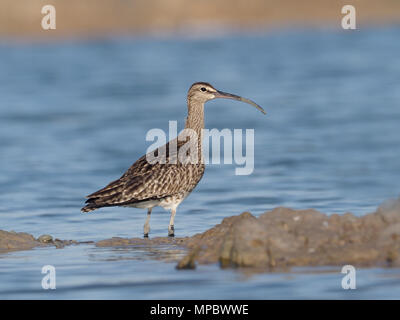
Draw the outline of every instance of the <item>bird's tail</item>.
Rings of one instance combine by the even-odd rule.
[[[99,208],[92,205],[94,204],[89,204],[87,205],[81,209],[82,214],[83,213],[87,213],[95,210]]]
[[[113,203],[110,199],[112,200],[113,196],[109,196],[109,197],[100,198],[98,197],[90,198],[86,200],[86,205],[81,210],[81,212],[86,213],[90,212],[103,207],[109,207],[117,205],[119,203]]]
[[[121,192],[124,186],[125,182],[119,179],[112,182],[105,187],[87,196],[86,205],[80,210],[85,213],[98,209],[102,207],[108,207],[117,205],[121,203],[122,192]]]

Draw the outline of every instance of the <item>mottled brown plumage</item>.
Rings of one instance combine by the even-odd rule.
[[[171,157],[167,153],[167,163],[158,163],[152,164],[147,161],[146,154],[140,158],[117,180],[113,181],[104,188],[87,196],[87,204],[81,211],[88,212],[101,207],[112,206],[126,206],[145,205],[145,201],[152,201],[161,200],[169,196],[178,196],[186,193],[190,193],[200,180],[204,172],[205,168],[204,164],[183,164],[178,158],[175,164],[171,159],[176,157],[175,155]],[[181,141],[178,145],[178,151],[183,144]],[[168,149],[169,144],[165,145]]]
[[[149,231],[149,221],[152,208],[158,206],[171,210],[171,217],[168,234],[173,237],[174,231],[174,218],[177,206],[185,199],[196,186],[204,174],[205,166],[202,160],[202,130],[204,126],[204,102],[217,98],[227,98],[239,100],[252,104],[264,112],[261,108],[253,102],[241,97],[218,91],[208,83],[200,82],[194,84],[189,88],[187,101],[188,107],[188,116],[186,120],[185,129],[178,137],[152,152],[139,158],[120,178],[110,183],[105,187],[87,196],[86,206],[82,208],[82,212],[89,212],[102,207],[121,206],[148,208],[148,214],[144,229],[145,237]],[[194,141],[193,152],[182,152],[189,141]],[[152,162],[148,159],[165,155],[165,162]],[[197,161],[193,161],[192,155],[197,153]]]

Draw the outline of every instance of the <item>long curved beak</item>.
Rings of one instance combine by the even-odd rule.
[[[266,113],[263,108],[254,102],[250,100],[237,95],[232,94],[220,91],[217,91],[214,94],[216,99],[217,98],[223,98],[236,100],[244,102],[253,106],[263,113],[263,114],[267,114]]]

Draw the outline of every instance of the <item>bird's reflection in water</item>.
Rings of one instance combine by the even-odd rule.
[[[111,247],[91,248],[89,255],[89,259],[92,261],[111,261],[134,260],[145,260],[150,259],[155,260],[159,260],[167,262],[174,262],[178,261],[183,258],[186,252],[183,248],[177,246],[171,245],[160,245],[156,246],[146,245],[133,245],[135,246]]]

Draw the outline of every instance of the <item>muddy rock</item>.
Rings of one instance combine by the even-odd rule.
[[[41,243],[35,239],[31,234],[25,233],[19,232],[19,233],[12,231],[11,232],[0,230],[0,252],[5,252],[19,250],[26,250],[31,249],[35,247],[41,246]]]
[[[248,212],[226,218],[219,224],[203,233],[197,234],[191,237],[175,238],[166,237],[125,239],[116,237],[95,242],[96,247],[130,247],[148,252],[152,258],[178,262],[177,269],[193,269],[198,264],[218,263],[222,268],[237,267],[266,271],[279,270],[287,270],[293,266],[341,266],[348,264],[360,267],[374,266],[383,267],[400,267],[400,199],[385,202],[375,212],[359,217],[349,213],[327,215],[312,209],[304,210],[297,210],[281,207],[276,208],[257,217]],[[49,235],[42,235],[37,239],[26,233],[0,231],[0,252],[29,249],[40,246],[53,246],[60,248],[72,244],[79,244],[83,242],[54,239]]]
[[[187,250],[184,244],[188,238],[159,237],[151,238],[127,238],[113,237],[113,238],[102,240],[95,243],[95,247],[104,248],[110,247],[115,248],[129,248],[133,251],[137,250],[142,253],[134,258],[138,260],[151,259],[159,260],[165,262],[171,262],[175,263],[185,257],[185,260],[191,259],[191,255],[186,256]],[[188,262],[184,268],[195,268],[194,261],[192,265]]]
[[[95,243],[96,247],[122,247],[126,246],[161,245],[176,245],[181,246],[189,239],[188,237],[184,238],[165,237],[145,238],[128,238],[114,237],[109,239],[101,240]]]
[[[261,269],[265,271],[280,270],[287,270],[291,267],[298,266],[328,266],[351,264],[355,266],[376,266],[383,267],[400,266],[400,200],[386,202],[373,213],[358,217],[350,213],[327,215],[312,209],[304,210],[297,210],[281,207],[276,208],[257,217],[246,211],[239,215],[226,218],[219,224],[203,233],[197,234],[191,237],[179,238],[160,237],[147,239],[137,238],[130,239],[120,238],[114,238],[100,241],[95,244],[99,247],[142,246],[163,246],[167,248],[174,247],[181,248],[186,254],[180,258],[177,265],[177,269],[193,269],[198,264],[218,263],[223,268],[236,267]]]
[[[77,241],[69,240],[65,240],[55,239],[54,241],[52,236],[46,234],[41,236],[36,239],[30,234],[21,232],[17,232],[11,231],[11,232],[0,230],[0,253],[3,253],[12,251],[27,250],[32,249],[38,247],[50,246],[54,246],[57,248],[62,248],[67,245],[75,244],[79,243]]]
[[[400,266],[400,201],[396,200],[383,205],[375,212],[358,218],[351,213],[326,215],[315,210],[295,210],[281,207],[265,213],[257,218],[247,212],[237,216],[224,219],[220,224],[202,234],[196,235],[184,241],[185,246],[189,248],[189,253],[178,264],[178,268],[193,268],[197,262],[201,264],[219,262],[221,267],[247,267],[262,268],[266,270],[279,269],[285,269],[295,266],[314,266],[351,264],[357,266],[378,266],[383,267]]]
[[[42,243],[48,243],[53,242],[53,237],[50,235],[44,234],[46,235],[43,235],[39,236],[38,241]]]

